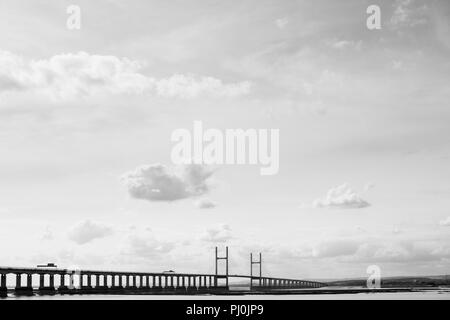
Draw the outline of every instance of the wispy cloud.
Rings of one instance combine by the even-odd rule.
[[[103,238],[110,235],[114,232],[111,227],[99,222],[88,220],[84,220],[75,225],[70,231],[68,235],[69,239],[80,245],[88,243],[96,239]]]
[[[230,226],[226,224],[221,224],[221,225],[213,227],[206,229],[200,237],[201,240],[203,241],[217,243],[222,243],[227,241],[231,239],[232,237],[232,231]]]
[[[210,201],[212,200],[206,198],[202,198],[194,202],[195,206],[200,209],[210,209],[216,207],[217,204],[213,201]]]
[[[440,221],[439,224],[442,226],[450,226],[450,216],[448,217],[447,218]]]

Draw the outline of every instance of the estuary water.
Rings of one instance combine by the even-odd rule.
[[[450,300],[450,287],[445,289],[423,290],[412,292],[381,292],[359,293],[314,294],[300,294],[278,295],[232,295],[228,296],[222,295],[218,296],[210,295],[63,295],[45,296],[17,297],[9,294],[7,299],[22,299],[27,300],[31,299],[44,300],[323,300],[413,300]]]

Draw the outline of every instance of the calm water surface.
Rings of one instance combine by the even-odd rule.
[[[369,300],[381,300],[386,299],[390,300],[394,299],[409,300],[421,299],[428,300],[450,300],[450,289],[445,289],[427,290],[416,292],[370,293],[362,293],[350,294],[346,293],[332,294],[309,294],[287,295],[242,295],[224,296],[202,295],[191,296],[181,295],[66,295],[44,296],[22,297],[17,297],[11,295],[6,299],[22,299],[26,300],[31,299],[54,300],[218,300],[298,300],[319,300],[323,299],[340,300],[350,300],[354,299]]]

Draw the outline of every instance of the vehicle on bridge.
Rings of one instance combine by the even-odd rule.
[[[57,268],[57,265],[54,263],[48,263],[45,265],[37,265],[38,268]]]
[[[168,274],[175,273],[175,271],[173,270],[167,270],[162,272],[164,273],[162,274]]]

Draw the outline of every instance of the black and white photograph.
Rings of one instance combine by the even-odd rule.
[[[446,0],[79,0],[0,0],[0,305],[14,301],[133,300],[183,302],[185,306],[174,319],[213,319],[217,317],[267,319],[264,301],[345,300],[450,300],[450,1]],[[213,305],[233,300],[227,307]]]

